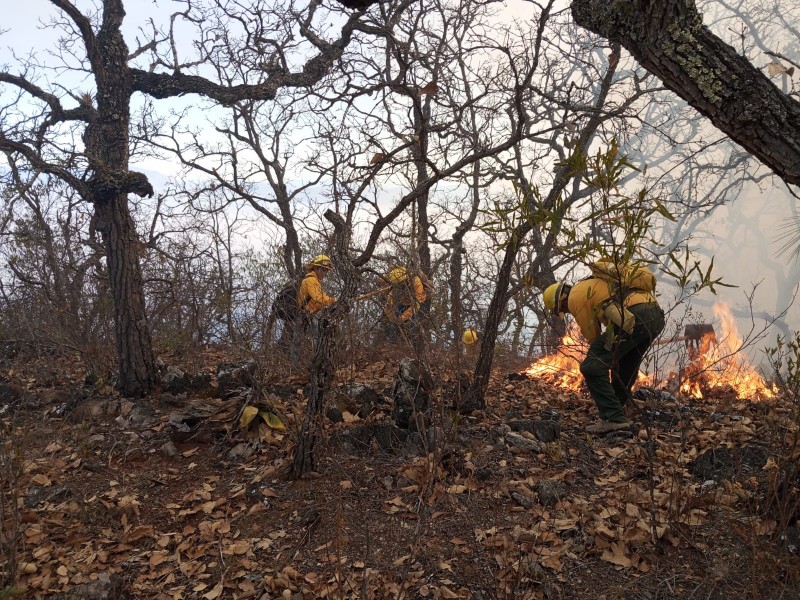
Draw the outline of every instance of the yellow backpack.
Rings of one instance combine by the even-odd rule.
[[[621,289],[624,297],[630,292],[639,291],[654,293],[656,288],[656,280],[652,271],[643,262],[633,262],[623,265],[619,265],[608,259],[602,259],[589,266],[592,276],[607,282],[613,293]]]

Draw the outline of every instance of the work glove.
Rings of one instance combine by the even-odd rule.
[[[620,307],[616,302],[609,302],[603,309],[604,315],[608,322],[612,323],[621,330],[628,334],[631,334],[635,326],[635,316],[626,307]]]

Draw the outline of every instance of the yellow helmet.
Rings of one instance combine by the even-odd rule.
[[[389,272],[387,276],[388,281],[393,284],[399,284],[403,282],[408,278],[408,274],[407,270],[403,267],[393,267]]]
[[[543,293],[543,303],[549,314],[554,315],[561,315],[560,307],[565,285],[564,281],[552,284],[545,289]]]
[[[310,261],[306,268],[308,272],[315,268],[321,268],[329,270],[332,269],[331,259],[326,255],[322,254],[315,257]]]
[[[462,338],[463,342],[467,345],[471,345],[475,343],[478,339],[477,333],[474,328],[469,328],[464,331]]]

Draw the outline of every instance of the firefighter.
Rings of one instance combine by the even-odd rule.
[[[403,267],[393,267],[384,278],[390,285],[384,308],[384,315],[387,326],[387,339],[395,340],[398,336],[401,329],[412,336],[412,345],[417,349],[418,328],[419,330],[418,315],[422,305],[428,298],[425,284],[420,274],[410,277],[407,269]]]
[[[329,257],[325,255],[318,255],[309,262],[306,267],[306,274],[300,285],[298,290],[297,303],[299,309],[309,316],[313,315],[319,311],[335,302],[336,298],[327,295],[323,290],[322,283],[325,277],[332,268],[331,262]]]
[[[319,311],[335,302],[336,298],[326,295],[321,284],[332,267],[330,258],[325,255],[318,255],[309,262],[306,267],[306,274],[300,284],[297,295],[297,305],[302,319],[303,327],[295,327],[292,349],[292,359],[295,363],[299,360],[301,340],[301,330],[306,328],[310,324],[312,340],[317,340],[318,325],[313,317]]]
[[[648,268],[638,263],[631,267],[615,268],[620,285],[616,285],[613,278],[593,269],[593,276],[582,280],[571,286],[563,282],[552,284],[544,290],[543,301],[549,314],[563,316],[565,312],[572,314],[584,337],[590,344],[587,354],[580,366],[587,388],[599,411],[600,421],[587,427],[588,433],[601,434],[630,428],[630,424],[624,414],[623,409],[629,398],[643,358],[652,343],[665,327],[665,315],[655,299],[655,278]]]

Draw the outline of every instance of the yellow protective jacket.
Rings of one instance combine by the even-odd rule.
[[[315,273],[311,270],[304,278],[301,283],[298,291],[297,304],[299,309],[304,311],[310,315],[314,314],[320,310],[334,303],[336,299],[326,294],[322,288],[321,282]]]
[[[389,322],[400,323],[404,323],[414,315],[419,309],[421,304],[428,298],[422,281],[419,276],[414,276],[412,280],[407,280],[399,284],[393,286],[388,296],[384,310],[386,316]]]
[[[590,343],[594,342],[601,335],[601,325],[607,325],[603,313],[603,305],[612,295],[607,282],[598,278],[587,278],[574,284],[568,296],[568,309],[575,319],[584,338]],[[647,291],[637,290],[629,293],[624,299],[623,304],[627,307],[656,301],[654,295]]]

